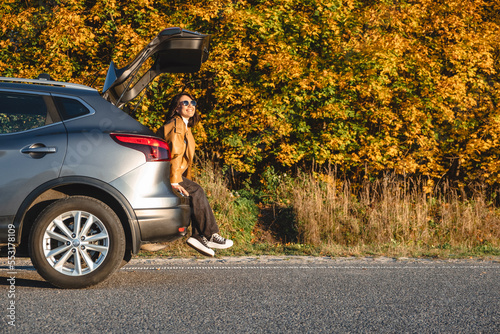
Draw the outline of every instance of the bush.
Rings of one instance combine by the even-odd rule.
[[[195,181],[199,183],[204,189],[214,212],[215,217],[223,236],[234,239],[235,245],[240,247],[247,245],[251,242],[251,233],[254,228],[257,221],[258,210],[255,202],[250,199],[240,196],[238,192],[229,190],[227,178],[223,174],[221,169],[216,167],[209,161],[204,160],[199,162]]]

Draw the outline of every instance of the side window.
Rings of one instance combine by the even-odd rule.
[[[58,97],[54,97],[57,107],[63,119],[63,120],[67,120],[88,114],[90,113],[89,109],[77,100],[68,98]]]
[[[48,113],[47,106],[42,95],[26,94],[7,92],[0,91],[0,134],[14,133],[28,130],[52,123],[52,121]]]

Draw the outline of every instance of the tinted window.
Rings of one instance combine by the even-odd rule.
[[[43,96],[39,95],[13,93],[7,92],[0,92],[0,134],[10,133],[23,131],[36,128],[48,124],[53,123],[48,115],[48,111]]]
[[[90,113],[89,109],[77,100],[68,98],[56,97],[55,96],[55,100],[59,111],[63,119],[66,120],[85,115]]]

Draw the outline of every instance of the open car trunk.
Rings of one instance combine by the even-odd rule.
[[[119,70],[112,61],[108,70],[102,94],[105,98],[116,106],[120,107],[127,102],[132,100],[157,76],[163,73],[190,73],[197,72],[200,68],[202,63],[208,59],[209,50],[210,36],[178,28],[167,28],[162,31],[137,55],[133,61]],[[136,77],[141,67],[149,58],[153,59],[154,63],[137,81]]]

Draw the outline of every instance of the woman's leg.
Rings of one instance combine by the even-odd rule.
[[[219,229],[216,222],[214,215],[203,188],[195,182],[183,177],[183,181],[179,184],[190,194],[190,201],[192,209],[192,216],[191,214],[193,235],[199,234],[204,236],[209,239],[213,235],[211,234],[219,233]]]

